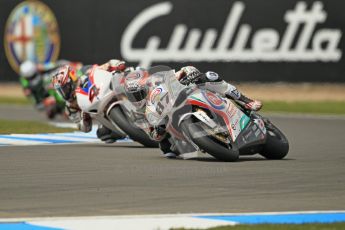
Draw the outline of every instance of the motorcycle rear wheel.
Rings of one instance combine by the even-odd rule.
[[[132,122],[128,120],[121,107],[117,105],[113,107],[109,113],[109,115],[110,119],[118,125],[124,132],[128,134],[131,139],[140,143],[146,147],[154,148],[158,147],[158,143],[150,139],[148,135],[141,129],[132,124]]]
[[[182,130],[187,134],[198,147],[206,152],[211,155],[218,160],[222,161],[231,162],[237,161],[239,157],[239,153],[238,149],[231,148],[221,144],[213,137],[207,134],[204,130],[200,125],[193,122],[192,118],[190,118],[183,121],[182,120],[181,126]],[[196,133],[203,133],[204,135],[196,137],[195,136],[191,134],[195,134]]]

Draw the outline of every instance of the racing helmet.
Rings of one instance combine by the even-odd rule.
[[[52,81],[54,87],[59,94],[62,98],[67,101],[71,100],[74,94],[74,91],[76,87],[77,81],[78,79],[76,75],[76,71],[66,64],[65,66],[59,68],[55,75],[53,76]]]
[[[37,65],[33,62],[29,60],[27,60],[20,64],[20,75],[23,77],[28,79],[32,77],[36,74],[37,70]]]
[[[146,85],[146,81],[148,77],[148,73],[146,71],[140,70],[136,70],[136,71],[129,73],[126,75],[124,85],[125,93],[129,101],[133,103],[135,106],[139,106],[139,107],[143,106],[146,102],[146,98],[148,93],[148,86]]]

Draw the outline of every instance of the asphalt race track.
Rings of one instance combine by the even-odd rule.
[[[157,149],[144,148],[134,143],[119,143],[110,145],[100,144],[0,147],[0,217],[69,216],[102,215],[219,212],[305,211],[310,210],[344,210],[345,203],[345,119],[309,117],[281,117],[273,116],[272,121],[285,132],[290,141],[290,152],[286,160],[274,161],[266,160],[259,156],[242,157],[239,162],[231,163],[218,162],[209,157],[192,160],[169,160],[162,157]]]

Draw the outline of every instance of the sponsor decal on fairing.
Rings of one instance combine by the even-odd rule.
[[[205,98],[210,104],[213,108],[220,110],[224,109],[225,108],[225,104],[222,99],[215,95],[215,94],[208,91],[203,91],[202,93]]]

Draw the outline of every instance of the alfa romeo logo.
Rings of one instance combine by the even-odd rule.
[[[43,64],[49,62],[56,61],[59,53],[60,45],[60,38],[56,18],[48,6],[39,1],[33,0],[29,0],[21,3],[14,8],[9,17],[6,24],[4,41],[6,56],[12,68],[18,73],[20,63],[26,60],[30,60],[34,62]]]

